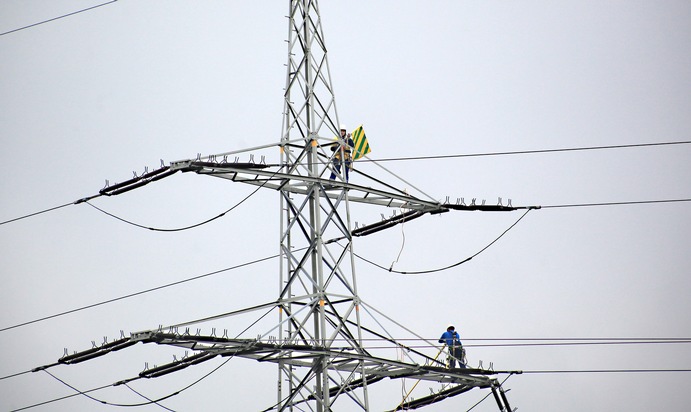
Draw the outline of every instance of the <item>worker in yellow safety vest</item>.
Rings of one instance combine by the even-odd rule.
[[[347,133],[346,126],[342,124],[340,127],[340,138],[338,143],[331,146],[331,150],[335,152],[332,161],[334,169],[331,173],[330,180],[334,180],[337,174],[340,174],[342,166],[345,166],[344,174],[346,183],[349,178],[349,170],[352,164],[352,151],[354,144],[350,133]]]

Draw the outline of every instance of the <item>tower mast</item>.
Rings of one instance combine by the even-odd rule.
[[[361,352],[361,332],[357,304],[358,300],[352,256],[349,219],[342,217],[337,207],[348,203],[347,190],[342,187],[340,196],[333,202],[324,195],[326,190],[319,178],[331,170],[329,145],[333,136],[338,136],[338,118],[318,5],[316,1],[304,0],[291,0],[288,18],[289,23],[288,54],[281,145],[283,170],[287,173],[306,175],[316,180],[304,182],[306,193],[304,199],[296,198],[289,182],[281,189],[281,232],[280,243],[281,267],[279,291],[280,313],[279,341],[315,345],[328,351],[336,342],[350,346],[351,351]],[[333,371],[329,356],[315,357],[313,363],[306,373],[299,373],[290,362],[279,362],[278,403],[289,405],[297,398],[316,400],[316,411],[329,411],[331,403],[330,388],[332,383],[340,386],[344,379],[341,372]],[[366,385],[362,385],[360,404],[367,410]],[[349,379],[358,374],[355,368],[348,373]],[[340,243],[325,243],[332,238],[340,238]],[[345,323],[354,318],[354,328]]]

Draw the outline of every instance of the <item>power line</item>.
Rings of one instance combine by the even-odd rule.
[[[463,348],[495,348],[518,347],[545,347],[568,346],[600,346],[605,345],[609,346],[614,345],[649,345],[672,344],[691,344],[691,340],[677,340],[663,341],[655,340],[653,341],[630,341],[576,342],[555,342],[533,343],[516,343],[494,344],[464,344]],[[438,346],[426,344],[427,345],[406,345],[406,348],[419,349],[434,348],[438,348]],[[368,350],[383,349],[389,349],[391,346],[365,346]]]
[[[59,401],[81,395],[83,395],[92,400],[105,405],[121,407],[136,407],[154,404],[168,410],[172,410],[158,403],[162,401],[178,395],[188,389],[195,385],[218,370],[232,360],[234,356],[230,356],[229,358],[194,382],[181,389],[156,399],[151,399],[132,389],[128,384],[131,381],[140,379],[140,377],[133,378],[128,380],[119,382],[115,384],[106,385],[88,390],[82,391],[76,388],[44,369],[42,370],[77,393],[61,397],[13,410],[10,412],[16,412]],[[134,392],[148,401],[143,403],[133,404],[119,404],[107,402],[88,395],[89,393],[94,392],[120,384],[121,383]]]
[[[50,376],[64,385],[75,391],[78,394],[82,395],[94,401],[101,403],[101,404],[110,405],[110,403],[95,398],[85,392],[83,392],[77,389],[73,386],[67,383],[53,374],[46,370],[42,370]]]
[[[8,379],[30,373],[33,371],[29,370],[27,371],[11,374],[6,376],[0,377],[0,380]]]
[[[599,342],[603,341],[622,342],[649,341],[657,342],[660,341],[672,341],[691,342],[691,337],[582,337],[560,338],[543,337],[521,338],[513,338],[509,337],[503,338],[470,338],[464,337],[462,341],[489,342],[517,342],[572,342]],[[438,338],[426,338],[422,337],[414,338],[363,338],[359,340],[366,341],[389,341],[392,339],[398,342],[411,341],[436,341]],[[348,339],[333,339],[336,341],[341,340],[348,341]]]
[[[273,259],[279,256],[278,254],[258,259],[223,269],[217,270],[193,277],[170,283],[141,291],[106,300],[96,303],[73,309],[48,316],[36,319],[11,326],[0,329],[1,332],[40,322],[73,313],[115,302],[121,300],[137,296],[159,290],[207,277],[221,273],[240,268],[272,259]]]
[[[105,405],[121,407],[135,407],[144,406],[152,404],[157,404],[161,401],[169,398],[178,395],[180,391],[175,392],[159,398],[155,400],[152,400],[139,394],[147,400],[147,402],[132,404],[120,404],[108,402],[94,397],[88,394],[88,393],[108,387],[117,385],[114,384],[108,385],[94,390],[82,391],[64,381],[48,371],[48,370],[43,369],[43,371],[61,383],[78,393],[73,395],[82,395],[94,401]],[[14,410],[16,411],[30,408],[39,405],[33,405],[25,408]],[[130,381],[141,378],[139,377],[128,380]],[[57,399],[58,400],[62,400],[62,398]]]
[[[136,394],[145,399],[152,402],[158,406],[169,411],[174,412],[176,412],[174,410],[167,407],[155,401],[144,395],[130,386],[128,383],[124,383],[125,388],[126,387]]]
[[[51,403],[78,396],[81,394],[85,394],[93,392],[107,388],[113,385],[105,385],[100,387],[84,391],[80,393],[76,393],[53,399],[34,404],[24,407],[12,410],[11,412],[16,412],[36,407],[45,405]]]
[[[175,232],[182,231],[198,227],[211,222],[222,217],[227,213],[231,211],[238,206],[248,198],[245,199],[231,208],[223,212],[216,216],[195,224],[184,227],[170,229],[158,228],[150,227],[136,223],[130,221],[108,212],[88,202],[86,204],[99,211],[122,222],[126,223],[133,226],[153,231],[166,232]]]
[[[605,146],[570,148],[518,151],[508,152],[502,152],[429,156],[407,157],[380,159],[361,159],[360,162],[404,161],[411,160],[423,160],[448,158],[471,157],[526,154],[592,150],[623,148],[689,144],[691,141],[680,141],[676,142],[669,142]],[[218,215],[203,222],[183,228],[171,229],[158,229],[135,223],[119,217],[95,206],[87,201],[102,195],[98,195],[89,197],[16,218],[1,222],[0,225],[2,225],[62,208],[73,204],[86,203],[105,214],[129,224],[139,227],[151,230],[169,232],[184,230],[199,226],[219,218],[232,210],[232,208]],[[589,203],[541,206],[543,208],[558,208],[600,206],[625,205],[682,202],[686,202],[691,201],[688,197],[684,199],[652,200],[617,202]],[[244,198],[240,203],[244,202],[248,198]],[[253,192],[248,197],[255,193]]]
[[[598,369],[594,369],[590,370],[525,370],[521,372],[524,374],[578,374],[582,373],[585,374],[608,373],[676,373],[680,372],[685,373],[691,372],[691,369]]]
[[[75,201],[61,205],[53,207],[37,212],[15,218],[6,221],[0,222],[0,226],[9,223],[31,217],[48,212],[62,208],[67,206],[74,205],[86,202],[90,200],[101,196],[101,194],[97,194],[99,195],[95,195],[79,199]]]
[[[533,208],[529,208],[520,218],[491,242],[473,255],[458,262],[441,268],[418,271],[402,271],[394,270],[391,268],[386,268],[357,254],[353,254],[360,259],[374,266],[392,273],[408,275],[418,275],[439,272],[456,267],[469,261],[483,252],[490,247],[506,234],[510,230],[518,224]]]
[[[572,204],[552,205],[541,206],[542,209],[553,208],[564,208],[583,207],[606,206],[634,205],[639,204],[647,204],[670,203],[687,202],[691,201],[691,198],[683,198],[679,199],[651,200],[633,201],[613,202],[591,203]]]
[[[158,290],[206,277],[220,273],[278,257],[280,255],[274,255],[253,261],[186,279],[104,301],[29,321],[0,329],[1,332],[58,317],[136,296]],[[389,269],[357,254],[354,255],[364,261],[379,268],[393,273],[410,275],[421,274],[427,274],[446,270],[460,265],[469,261],[483,252],[502,237],[519,222],[532,209],[528,209],[518,220],[493,241],[475,254],[461,261],[442,268],[420,271],[400,271]],[[564,208],[643,204],[682,202],[691,201],[691,198],[685,199],[656,200],[638,201],[572,204],[540,206],[542,208]],[[1,225],[71,205],[81,203],[86,203],[93,207],[98,208],[90,204],[87,200],[98,196],[93,196],[90,198],[85,198],[24,216],[3,222],[0,222]],[[254,193],[254,192],[227,211],[208,221],[218,218],[238,206]],[[183,230],[181,229],[157,229],[163,231],[170,230]],[[140,225],[134,224],[138,226],[145,227]],[[156,229],[148,228],[152,230]]]
[[[182,231],[198,227],[211,222],[225,215],[245,202],[267,184],[269,180],[267,180],[235,205],[216,216],[208,219],[199,223],[184,227],[169,229],[154,228],[135,223],[110,213],[88,202],[95,198],[105,195],[110,196],[117,192],[109,193],[103,190],[97,195],[83,198],[73,202],[51,208],[45,210],[20,217],[3,222],[0,222],[1,225],[58,209],[64,207],[75,204],[85,203],[99,211],[105,214],[123,222],[134,226],[154,231],[167,232],[175,232]],[[145,184],[151,181],[160,179],[176,172],[174,171],[150,179],[144,180]],[[129,191],[139,186],[135,185],[121,189],[121,191]],[[152,174],[165,170],[169,168],[163,168],[148,174]],[[139,177],[132,180],[141,181],[142,177]],[[276,176],[277,171],[271,177]]]
[[[397,161],[424,160],[445,159],[455,158],[476,157],[498,156],[513,155],[539,154],[565,152],[582,151],[597,150],[630,148],[660,146],[690,144],[691,141],[678,141],[674,142],[645,143],[637,144],[614,145],[583,147],[547,149],[512,151],[462,154],[404,157],[377,159],[361,159],[357,162],[374,162]]]
[[[391,268],[387,268],[357,254],[353,254],[360,259],[374,266],[386,271],[399,274],[412,275],[428,274],[447,270],[465,263],[473,259],[495,243],[517,224],[533,209],[560,208],[588,207],[601,206],[628,205],[666,203],[689,202],[691,198],[683,199],[650,200],[640,201],[613,202],[595,203],[570,204],[558,205],[551,205],[536,207],[531,207],[515,222],[499,236],[482,249],[473,255],[458,262],[441,268],[419,271],[398,271]]]
[[[74,202],[70,202],[62,205],[53,207],[37,212],[26,215],[8,220],[6,221],[0,222],[0,225],[8,224],[9,223],[38,215],[69,206],[74,204]]]
[[[8,31],[0,34],[0,36],[8,34],[29,28],[33,27],[60,19],[84,12],[103,6],[104,6],[115,2],[119,0],[113,0],[101,4],[73,12],[60,16],[29,25]]]
[[[472,410],[488,398],[492,393],[493,392],[489,392],[479,401],[467,410],[466,412],[470,412]],[[499,385],[501,387],[512,375],[513,374],[509,374]]]
[[[165,229],[149,227],[129,221],[123,218],[117,216],[97,207],[86,200],[84,202],[88,204],[88,205],[105,214],[123,222],[137,227],[160,232],[175,232],[182,231],[198,227],[211,222],[224,216],[238,207],[259,191],[261,189],[279,172],[277,171],[263,183],[232,207],[214,217],[190,226],[170,229]]]
[[[654,341],[656,340],[661,341],[674,340],[691,341],[691,337],[564,337],[560,338],[548,337],[533,337],[509,338],[503,337],[505,338],[464,338],[465,341],[640,341],[644,340],[649,341]]]
[[[193,383],[182,389],[158,398],[154,400],[148,398],[135,391],[126,384],[130,381],[140,379],[140,377],[133,378],[128,380],[119,382],[115,384],[111,384],[83,391],[78,389],[44,369],[41,369],[52,377],[66,386],[72,389],[77,393],[49,400],[12,410],[11,412],[16,412],[56,402],[81,395],[85,396],[92,400],[105,405],[123,407],[135,407],[155,404],[166,409],[164,406],[159,404],[159,402],[177,395],[194,385],[218,369],[232,359],[232,356],[220,365]],[[123,384],[139,395],[148,400],[148,402],[136,404],[120,404],[112,403],[98,399],[88,394],[94,392],[111,387],[116,386],[121,383]]]

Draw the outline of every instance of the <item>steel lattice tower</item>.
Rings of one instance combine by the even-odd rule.
[[[290,0],[287,73],[281,138],[279,143],[176,162],[100,191],[98,196],[118,195],[181,171],[217,177],[277,191],[280,197],[280,260],[277,300],[198,320],[135,333],[90,349],[61,357],[57,363],[36,368],[40,370],[63,364],[75,364],[126,348],[139,342],[180,347],[194,351],[194,355],[140,372],[137,377],[120,381],[116,385],[134,380],[156,378],[221,356],[246,358],[278,365],[277,396],[274,404],[265,410],[303,410],[327,412],[351,402],[348,410],[371,410],[368,393],[373,385],[383,380],[408,378],[443,384],[438,391],[412,401],[407,393],[401,401],[392,401],[393,410],[416,409],[477,388],[491,389],[500,410],[510,410],[504,391],[497,380],[489,376],[500,372],[478,368],[448,368],[444,361],[430,355],[399,342],[382,324],[392,325],[431,348],[438,344],[416,334],[358,297],[352,238],[370,234],[422,216],[455,210],[482,211],[507,211],[536,208],[495,205],[455,203],[421,199],[380,180],[359,172],[367,183],[350,183],[339,174],[333,180],[323,177],[334,172],[332,148],[339,133],[339,123],[317,0]],[[269,309],[278,311],[278,323],[253,338],[241,338],[256,322],[233,338],[215,336],[215,327],[210,335],[190,334],[189,326]],[[374,224],[351,229],[350,206],[353,202],[403,211]],[[254,162],[254,152],[277,147],[280,151],[280,163]],[[397,359],[375,354],[363,343],[366,339],[376,341],[378,349],[401,351]],[[250,162],[228,162],[228,156],[249,152]]]
[[[338,196],[332,200],[326,194],[326,190],[320,179],[323,174],[330,173],[328,157],[321,144],[339,135],[338,118],[318,5],[316,1],[294,0],[290,3],[287,71],[285,93],[282,144],[282,161],[287,173],[306,176],[318,180],[297,183],[304,188],[304,196],[294,197],[295,188],[281,188],[281,259],[279,301],[281,305],[279,340],[317,346],[328,351],[336,344],[349,347],[353,354],[363,354],[357,285],[353,261],[349,214],[344,217],[338,210],[340,205],[348,209],[348,191],[340,187]],[[290,355],[279,363],[278,401],[287,403],[302,392],[303,399],[316,399],[316,411],[330,410],[330,387],[335,384],[338,388],[345,381],[362,380],[364,369],[362,360],[336,364],[328,355],[314,357],[306,371],[300,372],[295,366],[294,356]],[[363,384],[361,396],[350,395],[364,409],[368,409],[367,386]],[[325,242],[334,238],[340,238],[341,242]]]

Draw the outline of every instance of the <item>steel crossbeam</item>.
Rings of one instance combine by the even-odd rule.
[[[400,192],[364,186],[338,180],[332,180],[317,176],[293,174],[278,171],[274,172],[264,169],[254,169],[235,166],[231,163],[212,165],[208,163],[202,164],[195,161],[190,160],[175,162],[171,168],[189,171],[194,171],[199,174],[208,175],[248,184],[291,193],[297,195],[308,195],[313,189],[313,185],[321,190],[320,196],[327,197],[333,200],[343,198],[342,190],[348,190],[348,201],[393,208],[398,208],[431,212],[436,212],[444,210],[440,203],[422,199]]]

